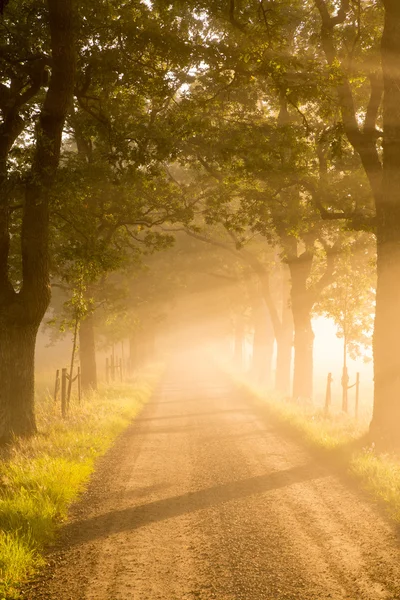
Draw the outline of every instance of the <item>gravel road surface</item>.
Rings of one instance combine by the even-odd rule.
[[[59,542],[49,555],[49,568],[23,595],[31,600],[343,600],[400,599],[400,547],[398,534],[373,506],[352,490],[325,465],[279,431],[256,411],[245,397],[212,369],[191,370],[179,365],[169,369],[153,399],[113,448],[101,461],[88,490],[71,511],[71,520],[64,528]]]

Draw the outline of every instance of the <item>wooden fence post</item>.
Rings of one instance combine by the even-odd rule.
[[[326,394],[325,401],[325,414],[327,415],[329,411],[329,408],[331,404],[331,391],[332,377],[332,373],[328,373],[327,380]]]
[[[63,368],[62,370],[61,387],[61,407],[62,417],[66,419],[67,413],[67,368]]]
[[[61,370],[57,369],[56,374],[55,384],[54,395],[54,400],[56,403],[58,396],[58,394],[60,386],[60,371]]]

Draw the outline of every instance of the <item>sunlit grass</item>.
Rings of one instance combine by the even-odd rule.
[[[239,377],[234,373],[227,370],[228,375],[258,402],[259,406],[267,408],[270,414],[294,431],[301,435],[302,439],[311,447],[317,447],[322,450],[331,451],[339,450],[349,446],[358,440],[362,439],[368,431],[369,421],[368,413],[363,414],[358,420],[340,411],[330,411],[327,415],[321,405],[315,405],[311,402],[301,403],[285,399],[280,395],[256,386],[243,377]]]
[[[399,458],[393,455],[385,454],[376,454],[373,448],[366,448],[358,453],[353,453],[349,463],[349,469],[352,474],[360,480],[364,489],[371,493],[374,498],[385,506],[391,518],[400,524],[400,462]]]
[[[0,561],[1,585],[0,598],[17,598],[15,587],[16,582],[22,581],[28,576],[34,573],[34,571],[44,564],[44,561],[38,552],[33,549],[33,545],[27,537],[23,538],[18,532],[11,533],[7,532],[0,532]]]
[[[326,415],[321,408],[309,406],[303,406],[281,400],[265,397],[264,400],[270,410],[274,415],[293,429],[302,434],[303,439],[311,446],[316,446],[327,451],[337,450],[363,437],[368,429],[368,425],[364,420],[358,421],[342,413]]]
[[[160,373],[160,368],[147,369],[132,385],[117,385],[110,387],[102,387],[78,404],[76,398],[72,399],[71,411],[67,420],[61,419],[59,403],[55,403],[49,395],[40,398],[37,409],[39,434],[32,439],[17,441],[0,462],[0,599],[18,598],[18,585],[44,564],[42,553],[44,546],[53,540],[60,523],[66,518],[69,505],[83,489],[94,467],[95,460],[109,448],[117,436],[139,412],[150,396]]]

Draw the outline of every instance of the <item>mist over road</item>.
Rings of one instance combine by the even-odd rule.
[[[394,529],[367,503],[306,451],[284,436],[255,412],[246,398],[212,367],[184,364],[179,361],[169,368],[156,394],[139,417],[100,463],[89,489],[72,512],[72,517],[51,557],[53,564],[40,582],[26,596],[32,599],[72,600],[312,600],[400,599],[400,561],[399,540]]]

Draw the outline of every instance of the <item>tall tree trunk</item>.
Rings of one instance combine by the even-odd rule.
[[[276,337],[277,349],[276,366],[275,389],[279,392],[289,396],[290,391],[292,358],[293,338],[293,317],[291,308],[289,304],[290,296],[290,284],[287,271],[283,264],[282,268],[281,301],[281,326]]]
[[[275,336],[270,317],[264,302],[260,297],[255,301],[254,312],[254,331],[253,344],[252,369],[252,374],[255,381],[262,385],[267,385],[271,383],[273,349]]]
[[[89,314],[80,324],[79,335],[79,351],[81,370],[81,383],[83,391],[97,390],[97,371],[95,346],[94,325],[93,323],[94,319],[93,314]]]
[[[311,252],[306,251],[297,257],[292,257],[289,261],[289,267],[291,275],[291,302],[294,326],[294,362],[293,395],[294,398],[302,397],[311,399],[313,391],[313,353],[314,335],[311,322],[311,313],[313,305],[316,299],[309,289],[307,289],[307,281],[311,271],[313,256]]]
[[[383,158],[381,171],[363,160],[363,164],[370,181],[375,198],[376,212],[377,266],[376,310],[373,343],[374,367],[374,406],[370,432],[375,440],[382,440],[386,444],[399,446],[400,416],[400,179],[400,4],[395,0],[384,0],[385,16],[381,48],[384,90],[383,97]],[[362,158],[362,145],[358,151]]]
[[[293,308],[294,330],[295,330],[294,341],[294,349],[295,353],[294,364],[293,387],[293,398],[312,398],[313,390],[313,354],[314,334],[312,328],[310,311],[307,307]]]
[[[382,163],[376,139],[380,102],[379,77],[375,77],[364,122],[364,129],[360,129],[349,79],[343,76],[337,89],[344,129],[349,140],[359,155],[374,195],[376,210],[377,267],[376,313],[373,343],[374,365],[374,408],[370,430],[374,439],[382,439],[385,443],[398,442],[398,434],[400,427],[400,211],[400,3],[396,0],[383,0],[384,12],[384,28],[381,43],[383,82],[383,158]],[[341,11],[341,18],[331,18],[324,2],[314,0],[322,18],[321,38],[328,63],[333,64],[339,57],[333,33],[334,27],[346,19],[347,10]]]
[[[400,422],[400,292],[400,241],[386,244],[378,234],[378,246],[376,312],[373,342],[374,364],[374,403],[373,416],[370,429],[375,438],[385,438],[389,444],[399,440]]]
[[[375,385],[373,418],[371,425],[371,432],[377,438],[383,437],[387,442],[399,444],[400,418],[400,4],[394,0],[384,0],[385,20],[381,47],[384,82],[383,113],[383,173],[382,194],[376,198],[377,226],[377,281],[376,314],[373,345],[374,353],[374,379]]]
[[[398,0],[383,0],[384,12],[384,28],[381,43],[381,51],[383,82],[383,157],[382,164],[377,137],[377,125],[380,104],[379,77],[374,77],[369,103],[364,122],[365,128],[361,129],[348,76],[342,76],[337,89],[344,128],[349,141],[358,153],[369,181],[375,201],[376,212],[377,267],[376,313],[373,343],[374,365],[374,407],[370,431],[375,439],[381,439],[386,443],[398,443],[400,426],[400,213],[400,4]],[[331,18],[324,2],[314,0],[322,20],[321,36],[323,48],[329,64],[339,61],[339,53],[335,45],[334,27],[345,20],[347,13],[346,3],[342,3],[342,10]]]
[[[291,280],[290,297],[292,308],[294,328],[294,349],[293,398],[311,398],[313,391],[313,366],[314,334],[311,323],[311,312],[319,294],[315,289],[306,287],[310,276],[314,257],[313,243],[298,256],[297,243],[290,240],[292,246],[287,254]],[[321,287],[327,272],[319,281]]]
[[[291,368],[293,341],[293,329],[291,328],[281,333],[276,340],[277,346],[276,366],[275,389],[286,396],[290,393]]]
[[[36,335],[50,299],[48,246],[49,236],[49,193],[59,162],[63,128],[67,112],[73,97],[75,68],[73,9],[73,0],[47,0],[48,21],[51,37],[51,78],[41,108],[36,130],[36,143],[30,175],[27,181],[21,231],[22,285],[19,293],[15,292],[9,277],[7,236],[9,236],[7,217],[7,210],[0,210],[0,353],[9,369],[6,374],[2,365],[0,409],[2,427],[1,440],[7,440],[14,434],[27,436],[35,433],[36,429],[34,414],[34,350]]]
[[[3,325],[0,328],[0,440],[4,442],[9,441],[13,435],[20,436],[26,436],[36,432],[36,425],[33,400],[34,394],[34,356],[37,327],[24,324]]]

